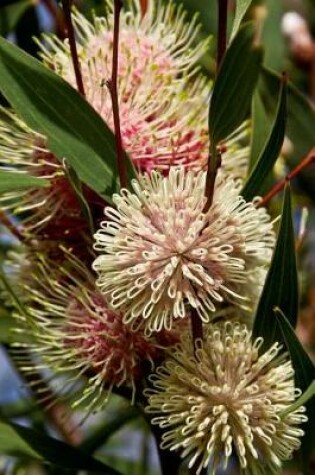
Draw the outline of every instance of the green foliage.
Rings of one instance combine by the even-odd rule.
[[[49,181],[46,179],[35,177],[29,176],[29,175],[12,171],[7,171],[0,168],[0,194],[2,193],[20,190],[24,190],[37,187],[44,187],[49,186]]]
[[[11,0],[7,1],[5,0],[1,0],[0,11],[0,34],[5,35],[12,31],[15,27],[18,22],[27,9],[33,5],[32,0]]]
[[[274,314],[274,308],[279,307],[289,320],[294,328],[296,324],[298,311],[298,287],[294,232],[292,218],[290,190],[288,185],[285,191],[282,216],[276,246],[269,271],[266,280],[260,299],[256,313],[253,330],[253,338],[263,337],[264,341],[261,352],[266,351],[274,342],[282,340],[282,336],[277,319]]]
[[[253,24],[250,23],[245,25],[241,28],[228,48],[219,71],[214,87],[210,103],[209,118],[209,128],[212,145],[214,147],[221,141],[230,135],[237,127],[241,125],[249,113],[252,96],[257,82],[262,62],[263,54],[261,47],[256,44],[255,39],[255,29]]]
[[[114,138],[113,134],[101,118],[87,102],[66,82],[36,60],[5,40],[0,38],[0,89],[6,98],[30,127],[47,137],[49,149],[61,160],[65,157],[83,182],[108,201],[111,201],[112,193],[118,190],[116,155]],[[126,157],[129,167],[129,177],[134,176],[133,167]]]
[[[315,434],[315,407],[311,392],[312,390],[314,395],[315,366],[299,341],[291,324],[284,314],[276,308],[276,317],[281,334],[280,342],[283,342],[290,355],[295,372],[295,380],[296,386],[302,390],[303,394],[302,398],[306,400],[309,399],[306,404],[307,412],[308,422],[304,424],[305,435],[302,439],[302,445],[301,447],[303,467],[303,474],[309,474],[309,461],[311,452],[315,445],[314,438],[311,436]]]
[[[293,145],[293,150],[292,157],[299,160],[303,158],[310,150],[314,145],[315,115],[314,109],[310,104],[306,97],[303,96],[289,80],[288,85],[287,114],[287,127],[286,132]],[[274,71],[264,68],[261,74],[261,80],[259,83],[259,92],[267,113],[274,111],[276,107],[276,100],[281,82],[281,76],[277,75]]]
[[[106,465],[81,451],[53,438],[49,437],[30,428],[22,426],[17,424],[5,422],[0,422],[0,453],[15,455],[24,455],[30,458],[40,460],[44,460],[52,464],[65,469],[87,470],[93,473],[101,473],[104,475],[120,475],[119,472]]]
[[[254,168],[251,173],[241,192],[246,201],[253,200],[254,196],[259,195],[266,178],[271,171],[281,151],[282,146],[285,134],[286,118],[286,79],[284,79],[282,83],[275,119],[269,136],[262,152],[256,163]]]
[[[236,0],[236,8],[234,20],[231,35],[231,39],[233,39],[240,27],[242,20],[244,17],[252,2],[252,0]]]

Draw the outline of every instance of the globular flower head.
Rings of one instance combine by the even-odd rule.
[[[209,474],[215,475],[222,464],[226,468],[233,451],[237,457],[243,474],[259,475],[280,473],[281,462],[290,458],[293,451],[299,448],[303,431],[297,426],[307,420],[304,406],[282,416],[282,411],[286,410],[300,393],[294,386],[294,372],[291,363],[281,351],[280,345],[276,343],[264,354],[259,355],[262,338],[251,342],[251,334],[245,326],[228,322],[223,325],[209,325],[204,342],[199,341],[195,352],[191,341],[187,336],[150,378],[153,387],[144,390],[149,402],[146,410],[152,417],[152,423],[160,426],[163,431],[161,447],[166,449],[178,451],[189,460],[189,467],[194,467],[198,475],[204,466],[209,468]]]
[[[121,130],[123,145],[136,167],[142,171],[150,171],[155,168],[166,174],[171,166],[180,165],[198,170],[206,166],[209,147],[207,110],[211,86],[208,81],[199,71],[198,61],[207,50],[209,41],[197,39],[200,26],[195,18],[187,22],[185,12],[171,1],[165,5],[162,1],[149,0],[147,12],[143,17],[139,2],[134,0],[129,3],[130,10],[123,9],[120,18],[119,56],[118,67],[118,86]],[[91,22],[78,12],[73,12],[73,20],[78,41],[78,49],[83,80],[87,99],[110,127],[114,130],[111,98],[107,84],[111,77],[113,46],[113,0],[107,0],[105,6],[107,14],[103,17],[97,17]],[[54,35],[44,35],[43,41],[39,43],[44,62],[76,88],[76,82],[68,42],[62,42]],[[227,142],[227,158],[222,164],[234,175],[244,177],[248,163],[248,125],[244,124]]]
[[[247,272],[264,265],[270,258],[274,241],[274,235],[269,217],[264,209],[257,210],[252,202],[247,203],[239,194],[239,184],[219,173],[214,194],[213,203],[208,212],[203,212],[206,201],[204,194],[206,173],[187,172],[182,168],[173,168],[167,178],[156,172],[143,176],[133,183],[134,193],[124,190],[112,198],[117,208],[105,208],[107,220],[101,223],[101,228],[95,235],[95,249],[101,252],[92,265],[98,274],[97,284],[113,308],[119,309],[124,313],[126,322],[132,322],[136,325],[144,319],[148,332],[171,328],[173,321],[187,315],[189,305],[195,308],[203,322],[210,321],[210,314],[216,310],[216,305],[226,299],[241,303],[246,298]]]
[[[66,251],[62,266],[57,265],[41,256],[35,256],[31,275],[19,281],[25,295],[23,299],[26,310],[25,314],[15,312],[21,323],[20,331],[30,339],[27,346],[35,357],[33,363],[37,371],[48,371],[54,376],[62,377],[62,392],[66,394],[73,392],[75,386],[81,383],[79,397],[75,396],[74,406],[82,405],[91,410],[99,409],[107,400],[113,387],[124,387],[130,390],[134,399],[137,385],[146,374],[153,369],[156,362],[160,362],[163,357],[165,348],[179,341],[179,332],[173,332],[164,338],[158,335],[148,338],[140,328],[138,332],[133,332],[123,322],[122,313],[109,309],[103,297],[95,286],[93,275],[75,258]],[[31,367],[24,370],[31,371]]]

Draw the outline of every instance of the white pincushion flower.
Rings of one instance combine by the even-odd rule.
[[[120,309],[124,314],[126,323],[132,322],[136,328],[140,320],[145,319],[148,332],[171,328],[173,319],[184,318],[189,311],[187,304],[195,308],[203,322],[210,321],[210,314],[216,310],[216,304],[226,299],[242,303],[246,296],[247,273],[265,264],[270,259],[275,238],[270,219],[265,209],[257,209],[252,202],[247,203],[239,194],[239,184],[219,173],[217,178],[213,202],[208,212],[203,212],[206,199],[204,195],[206,173],[187,172],[182,168],[172,168],[168,177],[162,177],[157,171],[133,181],[134,194],[126,190],[112,197],[117,209],[107,207],[104,212],[108,220],[101,223],[101,228],[95,235],[96,242],[95,247],[101,254],[94,262],[93,266],[98,275],[97,284],[113,308]]]
[[[164,363],[151,377],[152,388],[144,390],[149,402],[146,410],[152,417],[152,424],[158,424],[164,432],[161,447],[180,452],[182,457],[189,459],[189,467],[194,467],[198,475],[204,467],[209,469],[207,473],[214,475],[222,464],[226,469],[233,451],[240,463],[242,475],[275,475],[281,473],[281,462],[290,459],[293,451],[300,447],[300,438],[304,432],[297,426],[307,420],[304,407],[282,415],[301,392],[294,387],[294,372],[290,361],[286,361],[286,355],[280,352],[281,346],[276,342],[265,354],[259,355],[262,339],[251,342],[251,334],[245,326],[228,322],[223,325],[209,325],[204,342],[199,341],[195,353],[190,338],[186,337]]]

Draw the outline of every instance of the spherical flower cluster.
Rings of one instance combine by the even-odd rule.
[[[204,194],[206,173],[187,172],[182,168],[173,168],[167,178],[156,172],[140,177],[139,181],[133,181],[134,193],[124,190],[113,198],[116,209],[108,207],[104,211],[108,221],[101,222],[101,228],[95,235],[95,249],[100,252],[93,265],[98,274],[97,284],[113,308],[121,310],[125,316],[125,322],[136,325],[144,319],[148,332],[171,328],[173,320],[186,317],[187,311],[186,303],[195,308],[203,322],[209,322],[209,315],[216,310],[216,305],[226,299],[241,303],[246,298],[247,282],[247,273],[265,264],[270,258],[275,239],[269,217],[264,208],[257,210],[252,202],[247,203],[239,194],[239,185],[219,172],[214,193],[213,203],[208,212],[203,212],[206,200]]]
[[[195,42],[200,28],[195,19],[189,23],[185,21],[186,13],[172,2],[167,5],[149,0],[147,13],[144,18],[138,1],[131,1],[131,11],[122,10],[120,18],[118,85],[121,125],[123,144],[138,169],[145,170],[160,168],[167,171],[171,165],[185,161],[200,162],[201,154],[206,159],[208,138],[207,129],[207,105],[209,94],[209,83],[200,73],[196,76],[197,62],[207,49],[208,41]],[[113,0],[105,2],[106,16],[94,18],[93,24],[77,11],[72,15],[76,31],[82,75],[87,99],[113,130],[112,104],[107,82],[111,78],[113,46]],[[68,43],[62,43],[56,36],[46,35],[40,45],[44,62],[76,88],[76,82]]]
[[[121,313],[110,310],[94,283],[94,276],[75,258],[66,251],[63,265],[59,266],[41,256],[35,256],[31,276],[24,276],[19,283],[24,293],[23,301],[26,309],[26,313],[15,312],[20,322],[20,331],[29,338],[28,347],[35,356],[34,365],[38,371],[49,371],[56,376],[63,376],[62,393],[71,392],[75,382],[81,382],[82,376],[86,379],[79,396],[75,400],[74,406],[83,405],[90,410],[96,410],[106,402],[113,387],[126,387],[130,389],[134,399],[137,385],[148,372],[153,370],[155,364],[161,361],[165,348],[178,342],[180,328],[164,336],[159,334],[148,338],[140,327],[137,332],[133,332],[123,323]],[[24,371],[33,371],[31,366]]]
[[[186,13],[171,1],[165,5],[160,1],[149,0],[145,17],[137,0],[130,3],[131,11],[122,10],[120,18],[120,28],[118,74],[118,84],[121,130],[123,145],[138,170],[144,171],[159,170],[166,173],[172,165],[181,165],[198,170],[206,167],[209,147],[208,128],[208,104],[210,93],[210,83],[198,70],[198,61],[207,50],[209,41],[196,41],[200,28],[195,17],[190,23],[186,22]],[[114,130],[111,98],[107,84],[111,77],[113,46],[113,0],[106,0],[106,17],[97,17],[91,22],[78,12],[74,12],[73,18],[78,44],[80,63],[87,100],[104,119],[109,126]],[[68,44],[51,35],[44,35],[44,41],[39,43],[44,62],[76,88],[76,83]],[[223,158],[223,166],[235,176],[244,178],[248,164],[249,150],[248,146],[249,136],[248,124],[244,124],[226,143],[227,152]]]
[[[209,325],[204,342],[199,340],[195,353],[190,339],[186,337],[150,378],[153,387],[144,390],[149,402],[146,410],[152,417],[152,423],[160,426],[163,431],[161,448],[178,451],[189,460],[189,468],[194,467],[198,475],[204,466],[210,475],[215,475],[222,465],[226,469],[233,451],[239,461],[242,474],[262,475],[264,474],[280,474],[281,462],[290,458],[294,450],[298,449],[303,431],[297,426],[307,420],[304,406],[283,415],[300,392],[294,386],[294,372],[290,361],[286,361],[286,355],[281,352],[281,347],[276,342],[265,354],[259,355],[262,339],[251,342],[251,334],[245,327],[238,324],[227,323],[223,325]]]

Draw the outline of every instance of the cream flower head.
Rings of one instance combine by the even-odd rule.
[[[259,356],[259,349],[262,343],[262,339],[251,342],[251,334],[244,325],[226,323],[222,325],[209,325],[204,342],[199,341],[195,353],[190,338],[186,337],[164,363],[150,378],[153,388],[146,389],[145,394],[148,399],[147,413],[151,415],[153,424],[158,424],[163,432],[161,448],[178,451],[189,460],[189,467],[195,467],[197,475],[205,467],[210,475],[215,475],[222,464],[226,468],[233,451],[239,460],[242,474],[259,475],[280,474],[281,462],[290,458],[293,451],[299,448],[303,431],[297,426],[307,420],[304,406],[283,416],[282,411],[286,410],[301,392],[294,387],[294,372],[290,361],[286,361],[286,355],[280,352],[281,348],[276,342],[266,353]]]
[[[157,171],[133,181],[134,194],[126,189],[112,198],[117,209],[106,207],[105,212],[107,219],[95,235],[95,249],[101,253],[92,266],[98,274],[97,284],[112,307],[124,312],[126,324],[132,322],[136,327],[144,318],[148,332],[171,328],[174,319],[184,318],[188,311],[186,303],[195,308],[203,322],[210,321],[210,314],[216,310],[216,304],[226,299],[241,303],[246,297],[247,273],[265,264],[270,259],[275,238],[270,219],[265,209],[256,209],[252,202],[247,203],[239,194],[239,184],[219,173],[216,182],[213,204],[207,213],[203,212],[206,199],[204,195],[206,174],[202,172],[195,174],[182,168],[172,168],[168,177],[162,177]]]

